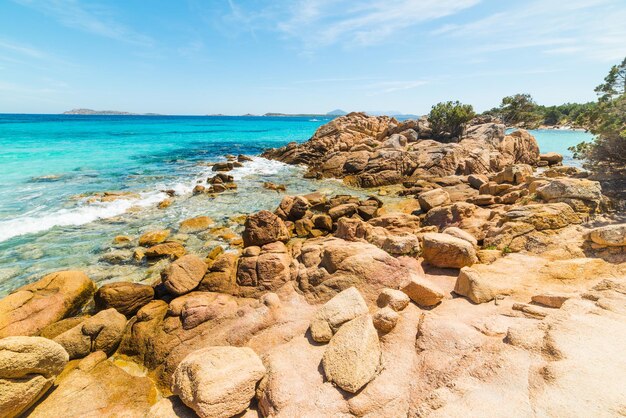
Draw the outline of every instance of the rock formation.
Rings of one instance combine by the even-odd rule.
[[[483,119],[470,124],[464,137],[449,143],[434,141],[427,119],[403,121],[353,112],[322,126],[308,142],[267,151],[265,156],[289,163],[309,165],[308,176],[342,178],[347,184],[380,189],[356,192],[359,196],[318,193],[277,198],[275,207],[223,221],[198,216],[139,236],[118,235],[100,257],[106,269],[115,269],[98,289],[83,271],[57,271],[18,289],[0,301],[0,416],[11,416],[254,417],[335,416],[339,417],[556,416],[624,416],[626,396],[621,384],[626,370],[623,349],[626,344],[626,227],[599,185],[579,169],[562,166],[561,155],[540,154],[533,137],[524,130],[506,135],[503,126]],[[233,188],[235,178],[226,172],[248,160],[234,155],[211,167],[217,172],[195,192],[215,193]],[[123,274],[130,265],[143,265],[146,274],[136,280]]]

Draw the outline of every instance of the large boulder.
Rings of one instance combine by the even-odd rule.
[[[29,417],[43,418],[54,417],[144,417],[157,398],[156,388],[149,378],[132,375],[116,365],[112,361],[108,361],[105,353],[97,351],[82,360],[61,375],[57,380],[58,387],[31,410]]]
[[[191,353],[181,362],[174,374],[172,392],[180,397],[183,402],[192,409],[202,418],[229,418],[246,410],[255,394],[256,384],[264,376],[266,371],[260,359],[251,348],[243,347],[209,347]]]
[[[621,247],[626,246],[626,224],[616,224],[592,229],[587,235],[588,239],[594,243],[601,246],[616,247]]]
[[[304,217],[307,211],[311,206],[310,202],[305,197],[301,196],[285,196],[282,200],[280,204],[275,213],[284,220],[296,221]]]
[[[338,293],[353,286],[357,288],[367,301],[375,301],[380,291],[385,288],[399,288],[407,279],[409,272],[407,268],[398,260],[372,244],[360,241],[352,242],[334,238],[311,239],[304,243],[297,257],[297,266],[295,277],[299,287],[310,302],[326,302]]]
[[[361,315],[368,313],[368,308],[364,299],[356,288],[351,287],[339,293],[321,307],[316,313],[311,322],[310,329],[312,338],[318,342],[328,342],[341,325]]]
[[[547,152],[549,153],[540,154],[539,156],[539,160],[547,162],[550,165],[558,164],[562,162],[564,157],[560,154],[555,152]]]
[[[193,292],[174,299],[170,304],[168,310],[168,315],[179,317],[184,330],[190,330],[208,321],[219,320],[235,314],[238,309],[238,305],[234,297],[224,294],[208,292]]]
[[[244,233],[242,235],[244,246],[259,246],[278,241],[286,242],[289,238],[289,233],[283,221],[276,215],[268,211],[261,211],[246,218]]]
[[[479,245],[477,240],[474,236],[467,232],[457,227],[447,227],[442,233],[447,234],[464,240],[467,241],[473,245],[475,246]]]
[[[531,166],[527,164],[513,164],[515,165],[508,166],[503,170],[499,172],[493,176],[492,181],[498,184],[505,183],[516,185],[522,184],[526,182],[533,174],[533,170]]]
[[[439,188],[419,194],[418,199],[421,208],[423,212],[429,212],[432,208],[444,205],[450,203],[450,196],[443,188]]]
[[[563,178],[558,178],[549,181],[546,185],[539,187],[536,191],[538,196],[542,199],[549,202],[564,199],[576,199],[594,201],[602,198],[600,182],[583,179]]]
[[[401,213],[391,213],[387,214],[383,214],[368,221],[369,224],[375,227],[380,227],[394,234],[402,232],[413,233],[417,232],[420,227],[420,219],[418,216]]]
[[[207,291],[212,291],[224,293],[235,294],[237,291],[237,285],[236,281],[237,275],[237,266],[239,254],[229,252],[220,254],[213,263],[198,286],[198,290]]]
[[[331,339],[323,355],[322,364],[326,378],[347,392],[356,393],[374,378],[379,368],[381,360],[381,350],[376,329],[370,315],[363,315],[344,324]]]
[[[185,255],[180,258],[168,266],[162,273],[162,277],[163,283],[169,292],[175,295],[181,295],[189,292],[196,288],[203,278],[208,268],[204,261],[195,255]]]
[[[423,238],[423,251],[422,255],[425,261],[434,266],[444,268],[460,268],[473,265],[478,260],[474,246],[465,240],[447,234],[435,233],[426,233]]]
[[[291,261],[291,257],[285,245],[281,241],[266,244],[262,247],[247,247],[244,251],[239,263],[237,271],[237,283],[241,286],[255,287],[261,290],[276,290],[291,279],[290,265]]]
[[[115,282],[101,286],[96,293],[94,297],[96,307],[100,310],[111,308],[115,309],[119,312],[129,317],[133,316],[140,308],[149,302],[154,298],[154,289],[150,286],[142,284],[129,282]]]
[[[63,346],[69,355],[70,359],[82,358],[95,351],[100,351],[110,354],[117,348],[121,340],[126,324],[126,316],[111,308],[100,312],[54,338],[54,341]]]
[[[463,267],[460,271],[455,284],[454,291],[458,295],[466,297],[471,301],[476,304],[488,302],[494,299],[501,294],[506,294],[509,292],[497,284],[484,277],[481,273],[469,267]]]
[[[501,157],[497,160],[500,166],[499,169],[501,169],[508,165],[516,163],[535,165],[539,157],[539,147],[534,137],[527,131],[523,129],[520,129],[505,136],[497,146],[498,151],[501,153]]]
[[[62,271],[47,275],[38,281],[19,288],[0,301],[0,338],[15,335],[34,335],[40,332],[46,326],[79,312],[92,296],[95,290],[95,285],[84,272],[76,271]]]
[[[510,222],[520,222],[532,225],[537,230],[557,229],[562,228],[571,224],[577,224],[582,222],[579,217],[570,206],[564,203],[552,203],[550,204],[532,204],[524,206],[520,206],[507,211],[504,216],[505,221]]]
[[[546,184],[536,188],[536,193],[538,197],[545,201],[550,203],[557,202],[563,202],[569,204],[576,212],[597,212],[602,208],[603,198],[601,186],[599,182],[585,179],[567,178],[557,178],[551,180]]]
[[[449,227],[457,227],[469,233],[477,239],[483,239],[492,223],[493,214],[491,210],[479,207],[473,204],[465,202],[458,202],[453,204],[434,208],[427,213],[424,219],[424,225],[437,226],[439,230],[444,230]]]
[[[438,284],[426,278],[414,274],[409,282],[403,286],[402,291],[414,302],[418,305],[424,307],[430,307],[439,304],[444,298],[444,292]]]
[[[4,417],[12,418],[19,416],[36,402],[53,384],[55,378],[64,368],[68,361],[68,354],[60,345],[46,338],[38,337],[14,336],[0,339],[0,414]]]

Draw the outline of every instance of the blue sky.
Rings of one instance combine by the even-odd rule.
[[[520,92],[531,93],[540,104],[594,100],[593,88],[600,83],[611,65],[626,57],[626,1],[622,0],[505,0],[190,0],[186,1],[144,0],[1,0],[0,5],[0,112],[55,113],[78,107],[173,114],[296,112],[325,112],[338,108],[346,110],[388,110],[425,114],[433,103],[445,100],[461,100],[481,111],[497,105],[503,96]]]

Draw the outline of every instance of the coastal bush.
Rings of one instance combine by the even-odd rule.
[[[429,121],[435,138],[440,139],[457,138],[461,137],[464,132],[466,124],[476,115],[472,106],[460,103],[459,101],[448,101],[439,103],[433,106],[429,114]]]
[[[509,126],[516,125],[516,126],[533,127],[537,125],[541,122],[541,116],[537,110],[537,105],[530,94],[523,93],[525,94],[516,94],[512,96],[507,96],[503,98],[499,109],[500,118]]]
[[[604,168],[612,171],[626,169],[626,58],[618,65],[613,66],[604,80],[605,82],[594,89],[599,95],[598,103],[585,115],[590,131],[596,136],[592,142],[584,142],[570,148],[576,158],[584,159],[588,167],[599,169]]]
[[[559,125],[569,125],[577,127],[587,127],[589,124],[589,116],[596,105],[594,102],[584,103],[569,103],[553,106],[546,106],[537,104],[530,94],[518,94],[503,98],[500,106],[489,110],[482,114],[494,116],[500,119],[509,126],[517,126],[532,129],[544,125],[552,126]]]

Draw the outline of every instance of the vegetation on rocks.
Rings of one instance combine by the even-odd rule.
[[[590,130],[596,136],[593,142],[582,143],[571,149],[576,157],[584,159],[589,165],[598,169],[606,168],[612,170],[626,170],[626,58],[618,65],[613,66],[604,80],[605,82],[598,86],[595,91],[599,94],[599,99],[596,105],[586,116]]]
[[[588,115],[595,109],[596,104],[592,102],[584,103],[567,103],[559,105],[547,106],[537,104],[530,94],[526,93],[521,93],[510,96],[503,97],[500,105],[483,113],[483,115],[489,115],[497,117],[501,120],[508,126],[522,127],[528,129],[534,129],[543,126],[569,126],[586,128],[589,124]]]
[[[439,139],[450,138],[460,138],[464,133],[466,125],[475,115],[472,105],[461,104],[459,101],[449,101],[435,104],[431,110],[428,118],[435,138]]]
[[[626,399],[621,383],[626,365],[626,226],[611,219],[611,202],[586,171],[563,166],[560,154],[541,154],[533,136],[523,129],[505,135],[505,126],[489,117],[467,120],[472,110],[453,102],[437,107],[438,117],[404,121],[353,112],[321,127],[309,141],[265,152],[267,157],[293,164],[308,164],[307,176],[341,178],[350,185],[376,188],[355,196],[317,192],[299,196],[284,195],[277,207],[238,217],[226,229],[207,217],[196,217],[137,237],[119,236],[104,252],[124,248],[125,262],[149,266],[142,284],[117,281],[96,285],[86,273],[75,271],[55,272],[17,290],[0,301],[0,412],[12,418],[27,411],[28,416],[283,417],[306,416],[575,416],[584,410],[588,416],[611,416],[623,410]],[[212,177],[214,185],[235,181],[223,176]],[[457,142],[445,142],[457,133]]]

